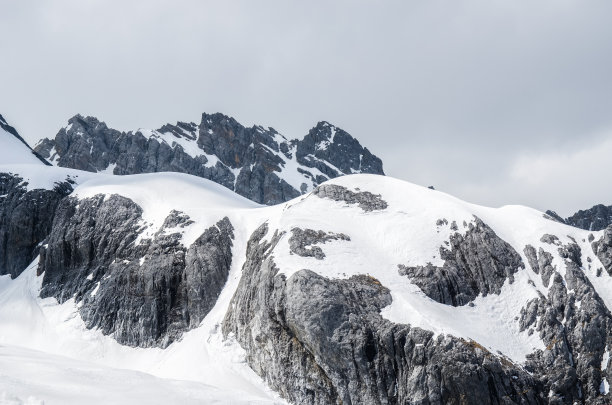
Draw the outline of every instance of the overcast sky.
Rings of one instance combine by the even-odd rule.
[[[224,112],[246,125],[259,124],[273,127],[290,138],[301,137],[320,120],[327,120],[347,130],[383,160],[386,174],[424,185],[431,185],[464,199],[486,205],[525,204],[540,209],[555,209],[564,216],[597,203],[612,204],[612,1],[470,1],[330,1],[77,0],[31,1],[0,0],[0,112],[30,142],[53,136],[75,113],[94,115],[116,129],[154,128],[177,120],[198,122],[202,112]]]

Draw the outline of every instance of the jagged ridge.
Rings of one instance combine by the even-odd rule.
[[[245,127],[232,118],[219,113],[213,114],[203,113],[200,124],[179,122],[175,125],[167,124],[156,130],[140,130],[133,132],[121,132],[107,127],[105,123],[95,118],[78,115],[70,119],[67,127],[61,129],[54,139],[43,139],[34,149],[55,165],[94,172],[108,171],[119,175],[171,171],[186,173],[212,180],[256,202],[270,205],[287,201],[309,191],[326,180],[347,174],[358,173],[384,174],[381,161],[346,132],[326,122],[320,122],[301,140],[288,140],[272,128],[265,128],[261,126]]]

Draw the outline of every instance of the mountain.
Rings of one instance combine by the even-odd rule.
[[[0,346],[4,375],[0,387],[17,398],[35,397],[48,403],[65,403],[46,387],[64,376],[86,391],[102,377],[112,391],[126,389],[125,380],[142,381],[142,390],[154,384],[149,396],[152,403],[162,403],[174,392],[180,398],[223,398],[265,403],[326,404],[603,404],[611,402],[612,294],[612,227],[593,232],[564,224],[541,212],[522,206],[491,208],[471,204],[441,192],[381,175],[357,174],[333,178],[286,202],[264,207],[213,181],[184,173],[151,173],[120,176],[38,164],[0,166],[4,187],[0,201],[0,230],[12,229],[2,243],[2,257],[13,257],[11,270],[4,269],[0,281]],[[71,398],[92,399],[74,390]],[[87,370],[90,380],[71,370]],[[33,201],[23,210],[19,200]]]
[[[598,204],[587,210],[580,210],[568,218],[563,219],[553,211],[547,211],[546,213],[553,217],[557,220],[572,226],[587,230],[599,231],[604,229],[612,224],[612,206],[607,206],[600,204]]]
[[[55,165],[93,172],[105,172],[121,175],[170,171],[190,174],[214,181],[255,202],[268,205],[284,202],[310,191],[320,183],[345,174],[360,173],[383,174],[382,162],[348,133],[326,122],[319,122],[302,140],[288,140],[272,128],[265,128],[261,126],[245,127],[232,118],[219,113],[215,114],[203,114],[199,124],[179,122],[175,125],[167,124],[156,130],[140,130],[133,132],[121,132],[110,128],[96,118],[77,115],[68,121],[68,126],[60,130],[54,139],[43,139],[34,150]]]

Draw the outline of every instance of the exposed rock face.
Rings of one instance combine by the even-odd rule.
[[[320,247],[314,245],[333,240],[339,240],[350,241],[350,238],[346,234],[327,233],[321,230],[317,231],[310,229],[301,229],[296,227],[292,229],[292,235],[289,239],[290,250],[291,252],[303,257],[314,257],[320,261],[326,256]]]
[[[493,230],[479,219],[475,218],[474,222],[471,222],[465,235],[458,233],[451,235],[449,248],[440,247],[441,258],[445,261],[443,266],[439,267],[429,264],[422,266],[411,267],[399,265],[399,273],[408,277],[429,297],[441,303],[458,306],[467,304],[481,294],[485,296],[490,293],[499,294],[504,283],[508,279],[513,283],[513,274],[520,268],[525,268],[520,255],[507,243],[497,236]]]
[[[356,192],[349,190],[345,187],[333,184],[326,184],[318,187],[313,191],[313,194],[321,198],[326,198],[347,203],[348,205],[356,204],[363,210],[367,212],[386,209],[388,205],[386,201],[384,201],[380,195],[373,194],[367,191],[363,192],[358,191]]]
[[[27,185],[21,177],[8,173],[0,173],[0,275],[10,274],[13,278],[19,275],[32,261],[38,254],[39,246],[50,232],[55,211],[61,199],[72,191],[72,185],[67,182],[57,184],[53,190],[37,189],[28,191]]]
[[[602,362],[605,350],[610,350],[612,332],[611,315],[595,289],[582,270],[573,253],[581,249],[575,244],[558,247],[559,252],[565,259],[565,277],[555,270],[547,297],[543,295],[530,301],[521,312],[520,324],[521,330],[528,330],[530,334],[537,332],[547,346],[545,350],[539,350],[528,357],[526,369],[539,378],[544,387],[544,392],[548,392],[548,404],[570,404],[575,403],[602,404],[610,402],[601,397],[604,378],[610,381],[612,370]],[[541,249],[537,265],[530,257],[531,266],[535,268],[539,267],[543,277],[541,262],[549,262]],[[528,257],[532,255],[535,249],[531,248]]]
[[[442,335],[435,338],[431,332],[405,325],[394,324],[381,317],[379,310],[391,302],[390,291],[370,276],[356,276],[343,280],[330,280],[308,270],[298,271],[288,279],[279,273],[271,254],[281,234],[268,235],[269,241],[264,239],[268,231],[265,223],[250,238],[241,281],[223,324],[223,334],[234,336],[246,351],[248,364],[283,396],[294,403],[305,404],[533,404],[546,403],[538,382],[528,373],[506,360],[493,355],[476,343]]]
[[[586,230],[597,231],[602,230],[612,224],[612,206],[607,206],[600,204],[598,204],[587,210],[580,210],[571,216],[565,219],[562,218],[553,211],[547,211],[546,213],[560,222]]]
[[[357,173],[384,174],[381,161],[346,132],[326,122],[321,122],[302,140],[288,140],[271,128],[266,129],[260,126],[244,127],[234,119],[221,114],[203,114],[200,124],[179,122],[175,125],[168,124],[155,131],[145,130],[125,133],[107,127],[105,123],[91,117],[76,116],[70,119],[67,127],[61,129],[53,140],[44,138],[34,149],[43,156],[59,166],[95,172],[112,169],[113,174],[131,174],[167,171],[183,172],[212,180],[258,203],[274,204],[286,201],[311,190],[323,181],[346,174]]]
[[[603,265],[608,274],[612,276],[612,225],[605,229],[604,234],[600,240],[592,242],[591,246],[594,252],[597,256]]]
[[[105,334],[112,334],[118,342],[132,346],[166,346],[181,336],[183,332],[197,326],[212,308],[227,279],[232,259],[231,251],[234,228],[226,217],[207,230],[189,247],[182,245],[180,232],[169,233],[168,229],[179,229],[190,224],[189,217],[177,211],[171,212],[161,229],[150,239],[137,240],[143,227],[141,208],[129,199],[116,195],[108,197],[99,195],[82,201],[72,197],[64,199],[58,208],[46,249],[41,250],[39,273],[45,272],[41,297],[52,296],[63,302],[73,297],[82,304],[79,311],[88,328],[98,327]]]

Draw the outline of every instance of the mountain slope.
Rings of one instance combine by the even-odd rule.
[[[2,241],[3,256],[16,259],[0,280],[0,344],[9,347],[9,357],[17,345],[46,353],[40,357],[19,353],[25,363],[58,363],[47,355],[75,357],[91,366],[130,369],[166,378],[194,381],[232,392],[234,396],[270,403],[279,402],[267,387],[295,404],[466,404],[603,404],[610,401],[612,327],[612,229],[588,231],[565,225],[538,211],[517,205],[494,209],[467,203],[441,192],[383,176],[359,174],[335,178],[290,201],[273,206],[261,206],[212,181],[181,173],[156,173],[118,176],[36,164],[0,166],[6,194],[0,201],[0,230],[10,230]],[[23,384],[3,386],[8,395],[24,398]],[[214,399],[219,391],[183,385],[181,391],[193,389]],[[161,395],[172,391],[167,382],[159,382]],[[33,385],[36,396],[52,395]],[[10,378],[22,379],[19,369]]]
[[[41,164],[50,165],[38,153],[33,151],[25,141],[11,125],[10,126],[1,114],[0,117],[0,135],[2,147],[0,150],[0,164]]]
[[[470,403],[569,403],[583,399],[594,401],[606,392],[612,294],[609,234],[584,231],[549,220],[539,211],[514,206],[492,209],[465,203],[443,193],[382,176],[354,175],[331,180],[307,195],[275,207],[259,207],[230,193],[216,184],[181,174],[151,174],[134,176],[100,176],[81,183],[62,204],[68,215],[57,214],[50,237],[42,248],[38,270],[42,296],[59,300],[60,307],[72,309],[97,334],[109,334],[120,343],[173,353],[193,336],[219,341],[221,330],[228,341],[241,344],[248,365],[278,392],[295,403],[403,403],[410,397],[430,402],[459,403],[461,398],[470,398]],[[223,232],[223,227],[232,227],[224,244],[231,244],[231,254],[221,261],[207,256],[221,247],[207,247],[195,273],[189,271],[203,234]],[[219,271],[230,260],[221,289],[209,290],[210,283],[198,284],[209,262]],[[88,227],[86,218],[95,218],[95,227]],[[112,224],[121,219],[124,228]]]
[[[142,372],[106,367],[74,359],[16,347],[0,346],[0,403],[5,404],[65,405],[98,404],[156,404],[163,405],[171,403],[190,404],[232,404],[241,405],[282,403],[279,401],[269,400],[264,397],[230,389],[221,389],[201,383],[159,378]]]
[[[383,174],[382,162],[346,132],[326,122],[320,122],[301,140],[288,140],[272,128],[257,126],[246,128],[232,118],[218,114],[203,114],[200,124],[179,122],[175,125],[166,124],[157,130],[141,130],[125,133],[110,128],[95,118],[78,115],[70,119],[67,127],[61,129],[53,140],[44,138],[34,149],[55,165],[94,172],[107,172],[121,175],[170,171],[186,173],[212,180],[253,201],[269,205],[286,201],[311,190],[317,185],[331,178],[353,173],[368,173]]]

